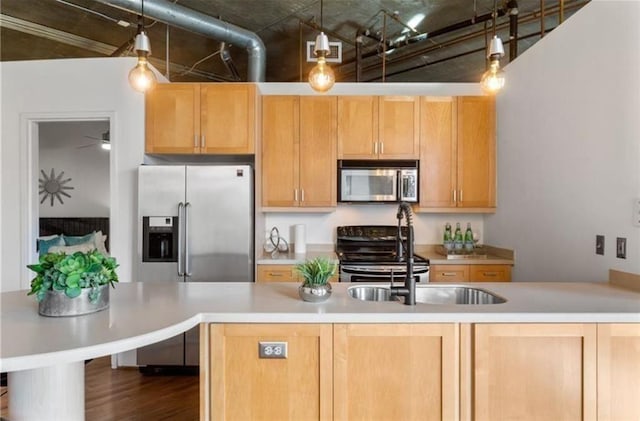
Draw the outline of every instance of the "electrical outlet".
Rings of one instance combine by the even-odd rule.
[[[596,235],[596,251],[595,249],[596,254],[600,255],[604,255],[605,245],[605,239],[604,235]]]
[[[616,254],[617,258],[627,259],[626,258],[626,238],[617,237],[616,248]]]
[[[287,359],[287,342],[259,342],[259,358],[264,359]]]

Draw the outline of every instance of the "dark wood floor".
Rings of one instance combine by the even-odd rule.
[[[129,420],[133,421],[162,420],[190,421],[199,419],[199,376],[178,375],[172,376],[167,375],[157,376],[141,375],[138,370],[128,368],[112,370],[110,366],[110,357],[104,357],[92,361],[86,365],[85,376],[85,407],[86,421],[94,421]],[[4,394],[0,399],[0,413],[3,419],[11,420],[7,408],[8,394],[7,387],[1,387],[0,393]]]

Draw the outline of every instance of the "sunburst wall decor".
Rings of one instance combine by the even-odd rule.
[[[45,202],[50,197],[50,206],[54,206],[54,197],[59,200],[60,204],[64,204],[61,195],[71,198],[71,195],[64,191],[74,189],[74,187],[65,185],[73,179],[69,178],[62,180],[65,171],[61,171],[56,177],[54,168],[52,168],[49,176],[41,169],[42,178],[39,179],[39,185],[40,189],[39,194],[42,195],[41,204]]]

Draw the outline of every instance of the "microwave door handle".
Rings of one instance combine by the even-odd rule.
[[[178,276],[184,276],[184,255],[183,251],[184,245],[184,231],[183,227],[184,209],[184,205],[181,201],[178,205],[178,255],[177,268]]]
[[[397,174],[397,192],[396,196],[400,202],[401,201],[404,200],[403,188],[402,181],[403,183],[402,176],[402,171],[398,169]]]

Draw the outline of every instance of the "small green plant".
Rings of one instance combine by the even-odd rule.
[[[42,301],[46,295],[47,290],[62,291],[70,298],[74,298],[80,295],[83,289],[90,287],[89,298],[92,303],[98,302],[99,294],[99,286],[110,284],[113,288],[118,279],[115,269],[119,266],[114,258],[105,256],[96,249],[85,253],[79,252],[68,255],[61,253],[47,253],[40,257],[39,263],[26,266],[37,274],[31,281],[31,289],[28,295],[36,295],[37,301]]]
[[[337,264],[326,258],[322,257],[318,257],[299,264],[294,268],[300,273],[303,278],[303,286],[311,286],[324,285],[328,283],[329,278],[335,274],[337,268]]]

